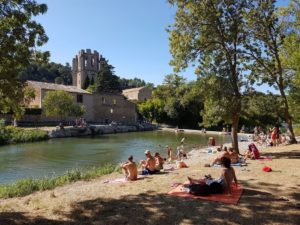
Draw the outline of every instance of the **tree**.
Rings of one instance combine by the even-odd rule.
[[[178,71],[187,68],[191,62],[199,64],[196,71],[199,76],[205,77],[213,74],[222,80],[227,80],[228,87],[226,97],[230,97],[225,102],[233,103],[226,108],[230,107],[230,122],[232,125],[232,134],[233,146],[238,153],[238,140],[237,136],[239,120],[241,111],[241,88],[243,84],[243,72],[247,59],[243,53],[243,49],[247,38],[247,32],[244,25],[244,19],[250,4],[248,0],[239,1],[208,0],[204,1],[168,0],[172,5],[176,5],[177,9],[175,17],[175,23],[168,29],[170,42],[170,47],[173,58],[170,63]]]
[[[120,91],[120,88],[119,77],[114,74],[114,68],[112,65],[108,64],[108,62],[106,59],[102,58],[101,57],[100,64],[100,70],[96,76],[95,85],[97,92],[107,91],[111,92],[112,91]]]
[[[0,111],[5,113],[11,110],[15,113],[20,110],[17,106],[20,101],[20,97],[24,96],[23,89],[24,91],[24,85],[18,81],[17,76],[20,70],[28,65],[33,61],[44,61],[49,55],[48,51],[44,54],[34,50],[36,46],[42,46],[48,39],[44,31],[43,27],[32,19],[33,16],[37,16],[46,12],[48,7],[44,4],[39,4],[32,0],[16,0],[4,1],[2,0],[0,6],[0,81]]]
[[[63,120],[70,116],[79,116],[83,115],[85,111],[84,106],[78,105],[75,101],[73,96],[67,92],[65,91],[51,91],[47,92],[43,100],[43,108],[45,111],[46,116],[51,117],[58,117],[62,120]]]
[[[63,82],[63,78],[59,77],[56,77],[54,81],[56,84],[63,84],[64,80]]]
[[[251,31],[249,36],[252,37],[252,44],[246,47],[249,51],[250,56],[255,62],[254,66],[251,67],[252,76],[263,83],[267,83],[275,86],[279,90],[284,108],[285,119],[287,123],[290,134],[290,143],[296,143],[295,137],[292,124],[292,117],[290,113],[289,105],[287,95],[286,93],[291,82],[293,75],[288,68],[285,68],[282,57],[281,58],[280,53],[285,41],[286,31],[288,30],[280,20],[279,14],[275,5],[275,1],[256,0],[251,11],[248,14],[249,17],[247,23],[250,31]]]
[[[88,76],[87,76],[84,82],[84,84],[83,89],[87,89],[88,88],[90,84],[90,80]]]

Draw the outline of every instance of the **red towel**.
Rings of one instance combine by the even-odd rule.
[[[186,197],[196,199],[201,199],[211,201],[221,202],[227,204],[232,204],[236,205],[238,202],[242,194],[243,188],[242,190],[242,186],[238,185],[237,189],[234,184],[233,186],[232,184],[231,191],[232,189],[232,194],[230,195],[223,193],[225,194],[215,194],[207,196],[197,196],[193,195],[181,190],[181,189],[183,186],[184,185],[180,185],[167,193],[170,195],[182,197]]]

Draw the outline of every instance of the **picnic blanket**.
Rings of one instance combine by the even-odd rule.
[[[227,193],[221,194],[216,194],[205,196],[196,196],[188,193],[183,190],[182,191],[183,185],[184,184],[179,185],[167,193],[170,195],[174,196],[191,198],[196,199],[201,199],[210,201],[221,202],[227,204],[232,204],[237,205],[238,202],[242,194],[243,190],[242,186],[240,185],[238,185],[237,189],[233,184],[232,187],[232,195],[228,195]]]

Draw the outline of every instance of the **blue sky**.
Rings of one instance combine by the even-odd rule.
[[[96,50],[106,58],[115,68],[116,75],[126,78],[132,78],[137,77],[157,85],[162,83],[165,75],[172,73],[172,67],[168,66],[171,58],[169,51],[168,33],[165,30],[168,25],[172,24],[175,13],[175,9],[170,6],[166,0],[36,0],[40,3],[45,3],[49,6],[47,13],[36,18],[44,27],[49,38],[48,43],[41,49],[50,51],[51,55],[50,60],[57,63],[71,63],[73,57],[82,49],[88,49]],[[181,74],[188,80],[193,80],[197,78],[192,69],[188,69],[187,71]],[[280,5],[288,1],[281,0]]]

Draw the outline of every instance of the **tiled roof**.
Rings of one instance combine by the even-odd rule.
[[[42,82],[32,81],[27,81],[28,84],[33,86],[34,87],[42,89],[51,90],[61,90],[74,93],[91,94],[91,93],[84,90],[76,87],[77,86],[70,86],[58,84]]]
[[[132,92],[141,90],[148,87],[144,86],[142,87],[127,89],[123,90],[123,94],[125,92]]]

